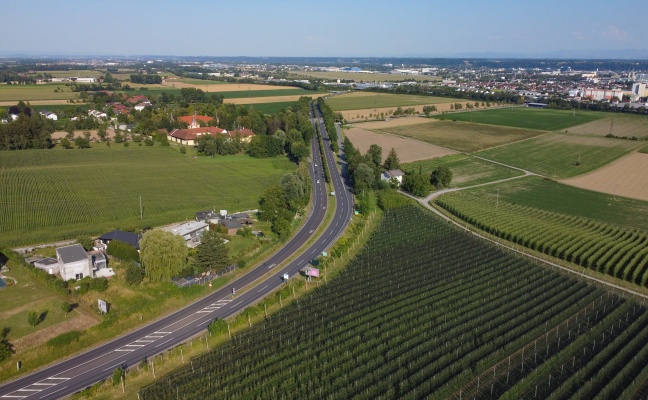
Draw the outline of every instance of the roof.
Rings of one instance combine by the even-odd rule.
[[[53,258],[47,257],[35,262],[34,264],[38,264],[40,265],[47,266],[51,265],[58,264],[58,260]]]
[[[200,121],[206,123],[207,123],[213,120],[213,118],[208,116],[198,115],[192,116],[194,115],[190,115],[188,116],[184,116],[178,117],[178,120],[185,123],[189,125],[193,122],[194,116],[196,121]]]
[[[207,223],[196,221],[190,221],[177,225],[169,226],[171,227],[162,228],[162,230],[167,231],[173,233],[177,235],[184,236],[191,233],[208,227],[209,225]]]
[[[119,240],[128,244],[134,247],[139,250],[139,241],[140,237],[135,233],[131,232],[127,232],[119,230],[114,230],[103,235],[99,237],[100,240],[105,241],[115,240]]]
[[[0,266],[1,266],[7,263],[8,259],[8,258],[4,253],[0,252]]]
[[[394,169],[396,170],[389,170],[385,172],[386,175],[391,178],[392,177],[404,176],[404,172],[403,171],[399,169]]]
[[[243,227],[243,226],[239,221],[233,220],[224,220],[220,222],[220,223],[225,226],[229,229],[239,229]]]
[[[169,133],[169,136],[180,139],[185,140],[194,140],[202,135],[209,135],[224,134],[228,132],[220,128],[216,127],[198,127],[200,128],[175,129]]]
[[[88,256],[86,252],[80,244],[76,244],[68,246],[55,249],[59,256],[61,261],[65,264],[74,262],[87,260]]]
[[[216,211],[199,211],[201,212],[196,212],[195,216],[197,221],[201,221],[220,218],[220,214],[215,212]]]
[[[238,134],[242,137],[255,136],[254,132],[249,129],[244,128],[242,129],[236,130],[232,132],[231,131],[232,136],[236,136]]]

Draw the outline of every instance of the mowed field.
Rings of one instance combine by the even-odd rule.
[[[486,186],[467,190],[470,194],[489,202],[495,202],[499,194],[499,201],[556,213],[587,218],[621,226],[640,229],[648,231],[648,202],[604,193],[584,189],[559,182],[535,176],[530,176],[497,184],[496,186]]]
[[[163,81],[162,85],[167,87],[179,89],[184,88],[194,88],[202,90],[206,92],[231,92],[254,91],[261,91],[268,90],[272,91],[277,90],[293,90],[297,88],[289,86],[278,86],[257,84],[239,83],[227,83],[211,81],[207,80],[203,81],[195,79],[190,80],[191,84],[182,78],[177,80],[167,80]]]
[[[457,99],[452,99],[441,97],[380,93],[364,92],[355,92],[351,93],[338,95],[327,98],[326,102],[334,111],[355,110],[392,107],[395,109],[400,106],[405,107],[420,105],[451,103],[457,102]]]
[[[562,182],[569,185],[605,193],[648,201],[648,154],[635,152],[588,174],[582,175],[574,178],[563,180]]]
[[[69,90],[70,88],[65,86],[64,82],[60,83],[35,84],[23,85],[0,85],[0,102],[10,102],[6,105],[15,105],[16,102],[20,100],[26,101],[41,100],[62,100],[66,101],[70,99],[78,99],[80,94]],[[54,92],[59,87],[62,91]]]
[[[477,153],[479,156],[532,171],[536,173],[555,178],[565,178],[583,174],[599,168],[641,147],[643,142],[605,138],[553,133],[512,144],[487,150]]]
[[[452,173],[452,178],[451,187],[464,187],[481,184],[523,175],[523,172],[469,156],[464,154],[456,154],[437,158],[407,163],[401,166],[401,170],[406,171],[429,173],[439,166],[444,165],[448,167]]]
[[[587,112],[581,111],[574,114],[570,111],[532,108],[524,107],[508,107],[503,108],[464,112],[459,112],[443,116],[438,115],[433,118],[442,119],[451,119],[459,121],[493,125],[497,125],[538,130],[564,130],[574,126],[604,118],[607,114],[600,112]]]
[[[607,117],[569,128],[569,133],[587,135],[604,136],[611,133],[616,136],[632,138],[633,136],[640,139],[648,137],[648,122],[646,116],[617,114],[613,114]]]
[[[206,209],[247,210],[257,208],[259,198],[267,187],[278,183],[282,175],[295,169],[294,164],[285,158],[257,159],[245,155],[208,158],[204,157],[193,158],[168,147],[110,146],[94,143],[94,148],[85,150],[39,150],[3,152],[0,158],[0,185],[2,192],[0,199],[0,242],[6,245],[32,244],[74,238],[80,235],[98,235],[113,229],[132,229],[194,219],[194,212]],[[139,199],[141,194],[144,219],[140,219]]]
[[[371,144],[376,144],[382,147],[383,151],[382,154],[384,162],[391,148],[394,148],[397,153],[401,163],[404,163],[421,160],[434,158],[456,153],[454,151],[407,138],[403,138],[388,134],[374,132],[359,128],[344,129],[344,133],[359,150],[364,154],[369,148]]]
[[[416,81],[421,82],[428,81],[430,82],[442,80],[439,77],[426,75],[403,75],[395,74],[377,73],[355,72],[337,72],[315,71],[302,71],[297,73],[292,73],[290,74],[296,77],[310,77],[327,80],[352,80],[356,82],[375,82],[398,81]]]
[[[416,125],[399,126],[380,129],[380,131],[410,138],[464,152],[473,152],[530,138],[543,134],[543,132],[534,130],[458,122],[432,119],[427,122]]]

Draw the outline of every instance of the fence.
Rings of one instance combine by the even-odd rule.
[[[176,277],[172,279],[172,283],[179,287],[187,287],[193,285],[200,284],[204,284],[211,281],[232,271],[238,267],[234,264],[229,266],[223,270],[217,273],[212,274],[198,277]]]

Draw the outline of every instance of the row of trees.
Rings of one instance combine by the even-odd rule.
[[[449,187],[452,180],[452,173],[446,165],[440,165],[434,169],[431,173],[415,172],[409,172],[405,174],[401,187],[404,190],[420,197],[426,196],[432,188],[437,190]]]
[[[300,163],[295,173],[286,174],[282,177],[279,185],[272,186],[267,189],[260,201],[259,212],[259,219],[265,221],[271,222],[271,230],[282,239],[287,238],[290,234],[292,226],[292,222],[297,212],[303,209],[309,203],[310,195],[311,181],[307,165],[306,163]]]
[[[160,75],[154,74],[156,75],[144,74],[132,74],[131,76],[130,74],[130,79],[131,83],[146,84],[161,84],[162,82],[162,78]]]

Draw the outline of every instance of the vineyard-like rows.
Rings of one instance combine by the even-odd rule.
[[[214,208],[241,211],[258,207],[258,199],[269,185],[278,181],[283,174],[294,170],[294,164],[285,159],[256,159],[248,156],[202,157],[196,159],[185,156],[168,147],[141,147],[133,145],[127,148],[115,145],[94,144],[95,148],[83,150],[38,150],[27,152],[4,152],[0,157],[0,243],[7,245],[31,244],[73,238],[82,235],[97,235],[113,229],[132,229],[166,224],[193,218],[195,211]]]
[[[487,232],[537,251],[641,285],[648,286],[648,232],[644,230],[627,228],[581,217],[571,216],[503,202],[497,202],[465,193],[456,192],[444,195],[437,199],[438,204],[459,218]]]
[[[643,392],[648,358],[648,314],[643,306],[511,254],[457,230],[419,208],[410,206],[388,212],[366,247],[337,279],[317,288],[313,294],[294,303],[180,369],[141,390],[141,399],[183,398],[364,399],[478,398],[525,397],[542,396],[589,398],[594,393],[622,393],[626,399]]]

